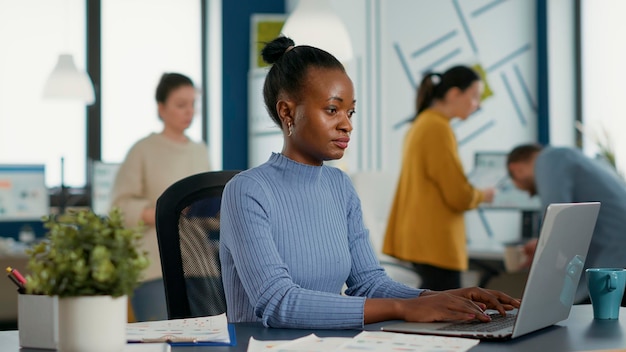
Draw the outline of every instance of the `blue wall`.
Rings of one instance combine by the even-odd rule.
[[[248,162],[248,83],[250,36],[250,18],[253,13],[285,13],[285,0],[239,0],[237,1],[223,1],[222,8],[223,34],[222,32],[223,50],[222,58],[223,65],[223,169],[246,169]]]

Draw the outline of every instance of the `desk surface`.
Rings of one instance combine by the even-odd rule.
[[[551,327],[526,335],[514,340],[501,342],[484,341],[472,348],[470,352],[507,351],[521,352],[534,351],[549,351],[553,352],[594,350],[624,348],[626,344],[626,308],[621,308],[621,320],[611,321],[594,321],[591,305],[574,306],[568,319]],[[188,347],[178,347],[171,349],[175,352],[224,351],[246,351],[249,338],[253,336],[260,340],[274,340],[293,339],[314,333],[322,337],[335,336],[350,337],[360,333],[356,330],[311,330],[277,329],[265,328],[258,324],[236,324],[237,346],[229,347],[210,347],[206,346]],[[42,351],[38,350],[19,349],[18,331],[0,331],[0,351],[7,352],[17,351],[26,352]],[[367,325],[367,330],[378,330],[384,323]]]

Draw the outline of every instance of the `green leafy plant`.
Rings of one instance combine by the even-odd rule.
[[[31,273],[27,278],[27,292],[64,297],[107,295],[117,297],[130,294],[138,284],[142,272],[148,265],[146,253],[138,250],[142,234],[140,228],[131,229],[124,227],[121,211],[114,207],[108,216],[102,217],[89,210],[74,211],[62,216],[48,216],[43,219],[48,232],[46,238],[27,251],[29,258],[28,267]]]
[[[608,130],[605,126],[601,126],[601,134],[599,137],[597,133],[592,133],[588,131],[582,123],[576,122],[575,128],[583,135],[588,134],[591,139],[596,145],[598,149],[597,156],[609,164],[622,179],[626,178],[621,170],[619,170],[617,166],[615,149],[614,145]]]

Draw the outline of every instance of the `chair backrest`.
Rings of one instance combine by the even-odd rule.
[[[351,177],[354,187],[360,198],[363,216],[363,220],[366,226],[370,231],[370,237],[377,254],[382,253],[382,245],[391,206],[396,189],[397,181],[397,176],[391,173],[382,171],[363,171],[352,174]]]
[[[226,312],[226,303],[222,283],[219,256],[219,214],[223,189],[226,183],[240,171],[217,171],[195,174],[178,181],[166,189],[156,202],[156,228],[167,304],[168,318],[172,319],[216,315]]]
[[[351,179],[361,201],[361,205],[364,224],[369,229],[370,235],[370,240],[381,264],[392,279],[413,287],[419,287],[420,280],[412,268],[411,264],[390,256],[383,254],[382,250],[388,219],[397,185],[398,175],[390,172],[382,171],[362,171],[351,174]]]

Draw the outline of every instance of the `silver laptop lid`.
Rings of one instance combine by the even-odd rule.
[[[567,318],[572,306],[597,218],[601,203],[592,203],[577,203],[553,204],[549,205],[546,211],[533,261],[523,294],[522,301],[513,332],[513,338],[553,324]]]

